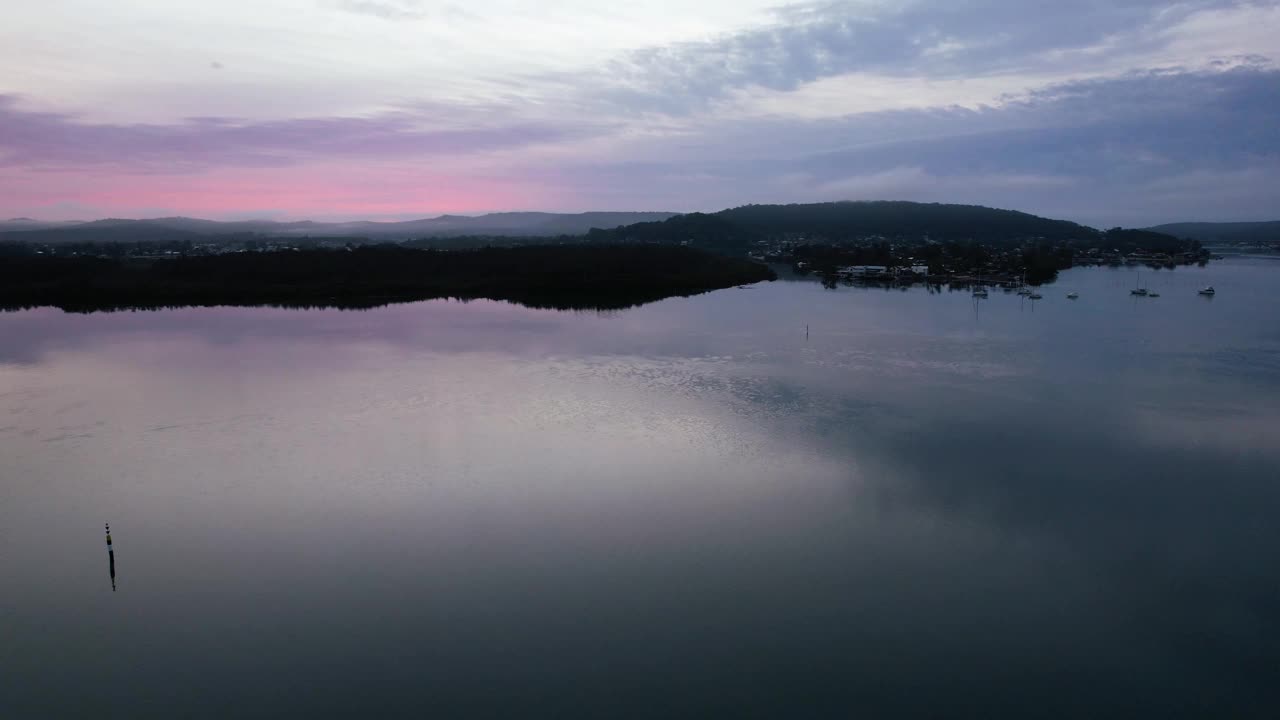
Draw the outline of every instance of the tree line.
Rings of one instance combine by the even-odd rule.
[[[774,278],[765,265],[682,247],[642,246],[531,246],[455,251],[421,250],[391,245],[322,250],[281,251],[154,259],[17,255],[0,264],[0,306],[12,308],[47,304],[75,310],[194,305],[316,304],[355,306],[444,297],[510,300],[536,306],[576,308],[616,308]]]

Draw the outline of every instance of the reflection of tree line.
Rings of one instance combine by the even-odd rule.
[[[0,306],[10,309],[46,305],[77,311],[204,305],[276,305],[292,307],[369,308],[391,303],[444,297],[507,300],[537,307],[612,309],[773,278],[772,270],[754,262],[673,246],[576,246],[505,247],[449,252],[376,245],[351,249],[244,253],[159,260],[32,256],[7,258],[0,266]]]

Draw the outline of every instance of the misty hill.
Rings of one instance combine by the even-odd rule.
[[[0,233],[16,231],[22,231],[40,229],[62,226],[70,226],[78,223],[64,222],[58,222],[42,221],[30,218],[23,217],[0,220]]]
[[[1147,229],[1184,238],[1191,238],[1207,244],[1220,243],[1269,243],[1280,242],[1280,221],[1268,221],[1264,222],[1234,222],[1216,223],[1204,222],[1174,223],[1157,226]]]
[[[470,235],[548,237],[562,235],[581,235],[593,228],[612,228],[624,225],[670,218],[674,213],[656,212],[593,212],[574,214],[515,212],[470,216],[446,215],[434,218],[397,222],[376,222],[368,221],[325,223],[309,221],[283,222],[253,220],[224,222],[182,217],[143,219],[109,219],[72,223],[44,223],[23,219],[0,222],[0,239],[36,243],[170,241],[212,236],[254,234],[266,237],[360,237],[383,240]]]
[[[471,235],[548,237],[562,235],[581,235],[593,228],[612,228],[641,222],[667,219],[675,214],[664,212],[594,212],[574,214],[531,212],[510,212],[506,213],[493,213],[476,217],[448,215],[428,219],[398,222],[361,222],[326,224],[320,227],[294,228],[275,234],[288,236],[309,235],[359,235],[374,238],[398,239]]]
[[[203,235],[199,233],[142,222],[132,222],[116,224],[109,221],[99,221],[92,223],[80,223],[18,231],[0,232],[0,242],[16,242],[40,244],[61,244],[83,242],[104,243],[147,243],[192,241],[202,239]]]

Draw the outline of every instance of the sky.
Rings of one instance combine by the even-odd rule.
[[[50,220],[186,215],[218,219],[406,219],[446,213],[615,210],[708,211],[750,203],[888,199],[985,204],[1109,227],[1192,221],[1280,219],[1280,0],[819,0],[785,4],[775,0],[470,0],[464,3],[429,0],[0,0],[0,218],[24,216]]]

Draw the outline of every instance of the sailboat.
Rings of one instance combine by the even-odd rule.
[[[1148,296],[1148,291],[1140,286],[1140,268],[1137,272],[1137,276],[1135,280],[1135,288],[1131,290],[1131,294],[1137,296]]]
[[[987,298],[989,294],[985,286],[982,285],[981,272],[979,272],[977,282],[972,292],[973,297],[978,298]]]
[[[1036,294],[1036,291],[1032,290],[1032,286],[1027,285],[1027,273],[1023,273],[1018,280],[1018,295],[1025,297],[1029,297]]]

